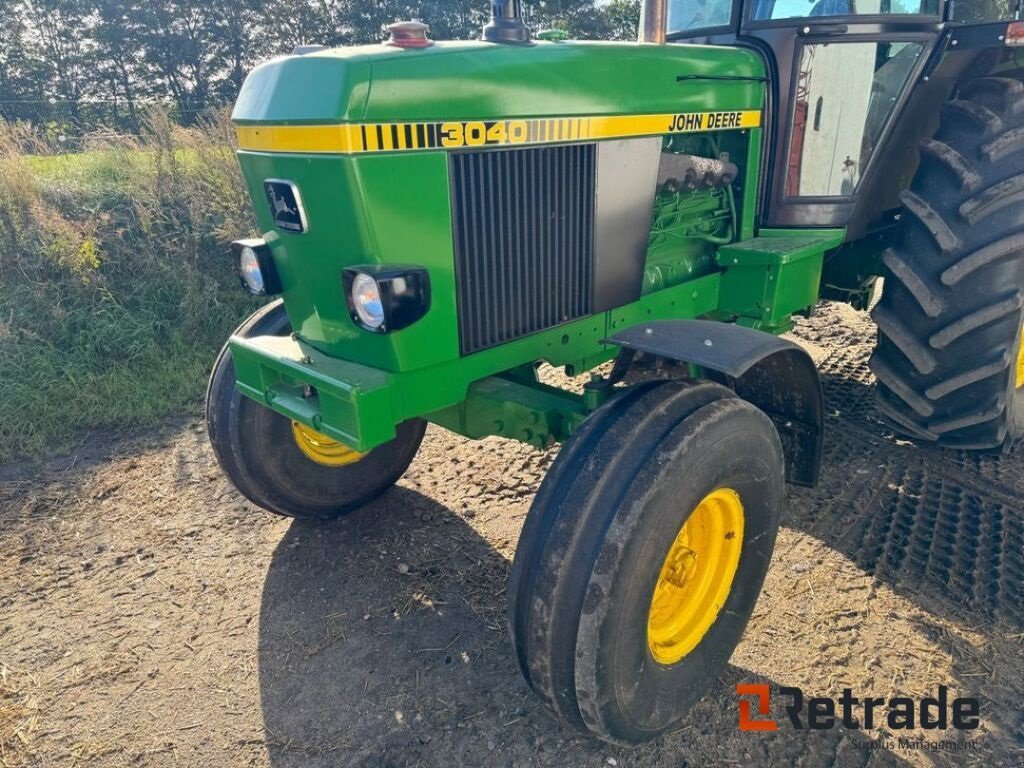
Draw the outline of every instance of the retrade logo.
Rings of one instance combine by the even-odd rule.
[[[741,731],[778,731],[778,724],[772,719],[754,719],[751,714],[752,700],[741,698],[739,702],[739,727]],[[736,689],[739,696],[752,696],[756,702],[758,714],[763,718],[767,717],[770,713],[770,687],[766,684],[737,684]]]
[[[945,730],[951,727],[960,730],[972,730],[980,727],[980,702],[977,698],[963,697],[950,700],[947,686],[939,685],[936,696],[925,696],[917,700],[906,697],[894,697],[890,699],[879,697],[855,697],[850,688],[844,688],[838,700],[827,697],[807,697],[799,687],[779,687],[778,692],[784,699],[784,709],[794,729],[827,730],[839,725],[847,729],[868,730],[883,726],[895,731],[919,728],[929,730]],[[777,731],[780,724],[771,718],[771,687],[767,684],[740,684],[735,687],[739,698],[739,730],[744,731]]]

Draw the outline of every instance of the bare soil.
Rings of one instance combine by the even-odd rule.
[[[895,439],[874,412],[866,363],[874,332],[865,314],[828,304],[797,330],[820,362],[826,389],[829,433],[822,484],[815,490],[792,489],[772,569],[747,634],[722,676],[675,734],[632,751],[572,735],[551,721],[520,678],[509,647],[504,618],[506,578],[524,516],[553,454],[495,439],[474,443],[431,427],[419,457],[398,487],[361,512],[334,524],[316,525],[276,518],[243,501],[220,474],[197,416],[173,421],[156,430],[90,436],[69,455],[41,467],[0,467],[0,765],[5,766],[390,766],[653,766],[758,765],[841,766],[940,765],[1021,766],[1024,760],[1024,450],[999,458],[944,452]],[[776,733],[738,732],[736,684],[742,682],[800,686],[808,695],[923,696],[942,686],[981,699],[983,727],[971,732],[913,731],[913,739],[970,741],[971,749],[871,749],[900,735],[884,729],[797,731],[775,701]]]

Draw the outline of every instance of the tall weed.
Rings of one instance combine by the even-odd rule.
[[[232,146],[232,135],[226,115],[216,115],[192,130],[180,129],[160,112],[149,114],[141,141],[96,141],[80,154],[41,156],[25,152],[33,147],[24,127],[0,124],[0,463],[17,457],[67,453],[81,430],[146,423],[198,402],[210,363],[229,332],[255,305],[239,289],[231,271],[228,241],[253,234],[255,227]]]

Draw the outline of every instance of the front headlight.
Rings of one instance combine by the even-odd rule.
[[[232,242],[231,246],[236,258],[236,270],[243,288],[249,293],[255,296],[275,295],[282,292],[280,282],[268,245],[262,239],[249,239]]]
[[[366,273],[359,273],[353,278],[351,293],[351,300],[357,317],[368,330],[379,330],[384,323],[385,319],[383,306],[379,287],[375,279]]]
[[[428,273],[424,268],[399,265],[367,265],[343,269],[343,287],[352,319],[358,325],[368,331],[384,333],[400,330],[411,325],[425,315],[430,305],[430,289]]]
[[[250,247],[245,247],[240,251],[239,262],[239,275],[246,290],[250,293],[257,296],[267,295],[264,278],[260,268],[259,261],[256,252]]]

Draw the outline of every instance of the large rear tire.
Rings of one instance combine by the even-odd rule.
[[[895,246],[884,253],[885,281],[883,296],[872,314],[878,326],[878,345],[869,364],[878,381],[876,401],[879,411],[904,435],[963,449],[990,449],[1004,446],[1020,435],[1024,426],[1024,352],[1021,341],[1024,276],[1024,84],[1014,78],[986,77],[966,83],[944,108],[936,136],[923,142],[921,164],[909,190],[901,195],[905,210]]]
[[[408,468],[422,441],[426,424],[420,419],[398,425],[395,439],[364,454],[360,454],[281,415],[240,394],[235,386],[236,378],[229,346],[225,345],[218,356],[207,388],[206,411],[209,437],[219,463],[237,489],[254,504],[284,516],[308,519],[333,519],[349,513],[377,497],[393,485]],[[286,335],[291,329],[282,301],[276,301],[258,310],[235,331],[237,336]]]
[[[712,686],[743,634],[768,569],[784,497],[784,459],[777,431],[766,415],[725,388],[709,382],[675,381],[638,384],[594,413],[562,449],[539,490],[523,528],[510,579],[509,625],[523,676],[559,720],[576,729],[615,743],[638,743],[675,728],[687,710]]]

